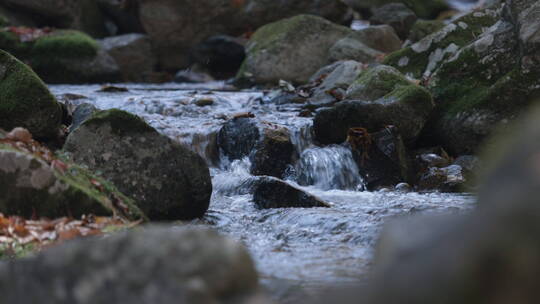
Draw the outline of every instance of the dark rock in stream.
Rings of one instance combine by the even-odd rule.
[[[450,166],[441,168],[433,167],[429,168],[427,172],[420,176],[419,180],[417,183],[417,188],[419,191],[436,190],[443,192],[461,192],[466,180],[463,174],[463,170],[461,166],[457,165],[450,165]]]
[[[250,256],[242,246],[209,230],[182,229],[165,227],[148,227],[114,235],[106,238],[94,238],[69,242],[47,250],[34,257],[0,264],[0,289],[3,303],[34,303],[51,304],[55,303],[86,304],[124,303],[143,304],[158,303],[162,304],[261,303],[268,303],[263,297],[257,294],[258,282],[256,270]]]
[[[257,207],[262,209],[277,208],[302,208],[325,207],[329,207],[329,205],[320,199],[279,179],[272,177],[261,177],[253,181],[252,180],[254,190],[253,199]]]
[[[401,182],[409,182],[411,179],[411,167],[409,161],[407,150],[397,128],[393,126],[389,126],[381,131],[369,134],[364,128],[354,128],[349,131],[348,141],[353,152],[353,156],[366,186],[369,190],[375,190],[382,187],[393,186]]]
[[[86,165],[93,170],[99,170],[106,178],[110,180],[124,193],[134,198],[139,207],[153,220],[168,220],[191,219],[202,216],[208,208],[212,187],[208,166],[200,156],[161,134],[144,122],[141,118],[120,110],[113,109],[96,113],[68,136],[64,150],[70,154],[74,161]]]
[[[209,71],[212,76],[217,79],[227,79],[235,76],[242,63],[245,58],[245,51],[244,46],[239,39],[224,35],[220,35],[210,37],[193,48],[191,55],[191,61]]]
[[[257,122],[255,118],[243,117],[238,117],[230,120],[222,127],[217,136],[217,143],[224,155],[231,160],[241,159],[245,157],[249,156],[251,163],[250,172],[254,175],[266,175],[280,178],[284,177],[288,167],[292,164],[296,151],[290,137],[290,132],[285,127],[264,122]]]

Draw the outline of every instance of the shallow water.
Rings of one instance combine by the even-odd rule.
[[[71,102],[77,104],[84,102],[91,103],[102,109],[119,108],[139,115],[162,133],[184,144],[204,157],[211,166],[214,189],[210,208],[204,220],[192,224],[213,226],[220,232],[244,243],[249,249],[263,278],[295,281],[304,284],[335,284],[360,281],[365,276],[369,268],[374,246],[382,224],[392,217],[423,213],[459,212],[473,208],[473,197],[464,194],[416,193],[401,193],[392,191],[362,192],[362,180],[348,150],[340,146],[314,147],[310,130],[312,118],[298,117],[299,105],[280,106],[269,104],[264,92],[249,91],[232,93],[222,82],[197,87],[175,84],[149,85],[126,84],[121,86],[129,88],[129,92],[115,93],[98,93],[98,85],[54,85],[50,87],[54,94],[60,97],[67,93],[83,95],[87,97]],[[249,160],[230,162],[219,155],[214,143],[216,133],[227,119],[238,112],[253,112],[258,119],[286,126],[291,132],[299,157],[289,181],[330,203],[332,208],[256,210],[252,202],[251,195],[241,186],[249,177]],[[199,107],[194,103],[201,98],[211,99],[215,102],[211,106]]]

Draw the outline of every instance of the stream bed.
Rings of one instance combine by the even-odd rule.
[[[388,190],[373,192],[360,191],[363,184],[349,150],[337,145],[325,147],[315,147],[311,134],[312,118],[299,117],[300,105],[289,104],[277,105],[269,102],[268,92],[252,91],[233,91],[222,82],[199,85],[163,84],[157,85],[123,84],[130,91],[114,93],[101,93],[99,85],[51,85],[51,91],[62,100],[69,94],[77,94],[69,96],[71,104],[90,103],[101,109],[118,108],[139,115],[160,132],[185,145],[205,158],[210,165],[214,189],[209,210],[204,219],[195,221],[191,224],[209,226],[245,244],[250,251],[263,281],[281,280],[295,282],[302,285],[337,284],[358,282],[365,278],[372,260],[374,246],[383,223],[394,217],[422,213],[465,212],[474,206],[474,198],[468,194],[416,193],[405,193]],[[219,155],[215,142],[216,134],[227,119],[240,112],[252,112],[259,120],[286,126],[290,131],[299,156],[288,182],[300,187],[330,203],[332,208],[258,210],[254,207],[251,194],[242,189],[241,184],[250,178],[248,159],[231,162]]]

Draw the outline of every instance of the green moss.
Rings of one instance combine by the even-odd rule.
[[[123,135],[137,133],[156,132],[156,130],[150,126],[141,118],[128,112],[117,109],[109,109],[111,110],[101,111],[96,113],[89,119],[83,125],[101,124],[108,123],[112,126],[112,131],[119,135]]]
[[[27,244],[23,244],[16,242],[12,243],[0,243],[0,260],[9,260],[27,257],[35,253],[38,249],[36,245],[31,243]]]
[[[52,34],[42,37],[35,41],[32,51],[32,56],[39,60],[55,58],[91,58],[97,55],[98,49],[98,43],[91,37],[81,32],[75,31],[57,31]]]
[[[432,97],[429,91],[422,87],[410,83],[407,85],[399,85],[395,87],[393,91],[384,96],[384,98],[401,100],[404,103],[420,103],[423,105],[422,101],[432,102]]]
[[[95,214],[101,213],[108,214],[113,210],[118,215],[129,220],[148,219],[136,205],[133,200],[121,193],[114,185],[103,179],[91,173],[88,170],[70,163],[69,169],[64,172],[56,172],[56,177],[66,184],[70,186],[68,191],[70,191],[69,197],[73,198],[77,197],[81,197],[80,202],[86,200],[88,204],[77,204],[78,210],[70,210],[78,214],[88,214],[94,209]],[[116,206],[115,203],[121,202],[123,207]],[[99,208],[100,204],[103,208]]]
[[[431,34],[440,30],[446,25],[444,22],[437,20],[418,20],[411,29],[408,39],[413,42],[416,42]]]
[[[444,50],[452,44],[462,47],[470,43],[483,32],[485,28],[489,27],[497,21],[497,18],[487,13],[473,12],[458,19],[441,30],[430,35],[421,40],[417,45],[421,44],[430,45],[425,51],[419,52],[414,51],[415,45],[406,48],[390,54],[385,59],[383,63],[394,67],[406,74],[411,74],[411,76],[418,78],[422,77],[429,63],[429,58],[431,53],[438,49]],[[404,57],[408,57],[408,63],[405,65],[401,64]],[[442,61],[450,56],[448,53]]]
[[[0,67],[2,67],[0,75],[0,127],[9,130],[15,127],[20,126],[28,128],[36,138],[47,138],[56,136],[61,120],[62,112],[59,104],[39,77],[27,66],[9,54],[0,50]]]

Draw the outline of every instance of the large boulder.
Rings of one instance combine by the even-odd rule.
[[[330,207],[327,203],[316,197],[304,191],[281,180],[273,177],[261,177],[253,181],[252,180],[253,199],[257,207],[262,209],[279,208],[302,208],[325,207]]]
[[[240,245],[209,230],[181,229],[170,227],[149,227],[115,235],[105,238],[97,238],[74,241],[49,249],[32,258],[0,264],[0,290],[6,303],[44,303],[103,304],[112,302],[141,304],[150,303],[170,304],[174,303],[195,304],[224,303],[262,303],[255,301],[251,302],[257,292],[257,273],[248,252]]]
[[[347,7],[340,1],[336,0],[313,1],[309,0],[287,1],[249,0],[236,1],[224,0],[181,1],[171,0],[141,0],[139,10],[141,22],[145,30],[150,36],[158,53],[161,67],[168,70],[176,70],[188,67],[190,48],[198,44],[209,37],[220,34],[232,35],[234,36],[253,31],[261,26],[274,21],[304,13],[319,15],[334,21],[342,21],[347,11]]]
[[[454,56],[443,62],[427,83],[428,88],[432,93],[438,108],[426,135],[432,141],[440,142],[450,151],[456,154],[475,153],[485,138],[491,134],[495,127],[508,122],[526,110],[531,100],[540,95],[540,74],[538,50],[540,49],[540,22],[537,17],[540,13],[540,5],[536,3],[521,11],[515,18],[504,15],[502,19],[472,42],[458,51]]]
[[[96,2],[106,17],[113,22],[116,27],[114,35],[115,34],[143,33],[144,30],[139,19],[139,0],[97,0]]]
[[[9,130],[15,127],[26,127],[37,138],[52,138],[56,137],[60,128],[62,117],[62,111],[60,105],[45,85],[35,73],[27,66],[6,52],[0,50],[0,127]]]
[[[395,52],[385,58],[384,63],[385,64],[395,67],[403,73],[416,78],[429,78],[445,59],[452,57],[459,49],[472,41],[481,34],[488,28],[497,22],[501,11],[497,8],[474,11],[462,17],[447,25],[439,31],[431,34],[410,46]]]
[[[328,63],[329,50],[336,42],[352,33],[351,29],[330,22],[320,17],[309,15],[301,15],[269,24],[262,27],[254,33],[246,47],[247,56],[236,78],[249,78],[257,84],[277,84],[281,79],[295,83],[306,83],[317,70]]]
[[[202,216],[208,209],[212,188],[208,167],[200,156],[166,137],[160,134],[138,117],[123,111],[113,109],[106,111],[98,112],[68,136],[64,149],[76,162],[86,165],[93,170],[99,170],[106,178],[110,180],[124,193],[135,199],[139,207],[153,220],[167,220],[190,219]]]
[[[323,144],[340,143],[346,140],[349,128],[360,127],[366,128],[368,132],[374,132],[382,129],[388,125],[393,125],[398,128],[406,144],[412,143],[418,136],[429,116],[434,105],[430,93],[426,90],[408,80],[395,69],[388,66],[381,65],[363,72],[347,91],[346,100],[338,103],[333,107],[319,111],[314,119],[314,132],[317,140]]]
[[[222,35],[218,35],[210,37],[194,47],[190,55],[192,63],[202,68],[210,73],[215,79],[225,79],[234,77],[245,58],[245,49],[242,40],[230,36]]]
[[[132,200],[121,193],[110,183],[82,168],[72,163],[55,158],[52,153],[32,140],[30,134],[24,129],[18,128],[7,134],[0,131],[0,190],[3,194],[0,198],[0,213],[8,215],[19,215],[29,218],[33,216],[55,218],[67,216],[79,217],[83,215],[117,215],[129,220],[145,219],[144,214],[137,208]]]
[[[116,62],[122,74],[124,81],[131,82],[141,82],[147,79],[150,74],[154,71],[157,61],[153,53],[151,42],[147,35],[132,33],[133,34],[128,34],[106,38],[100,41],[101,46]]]

